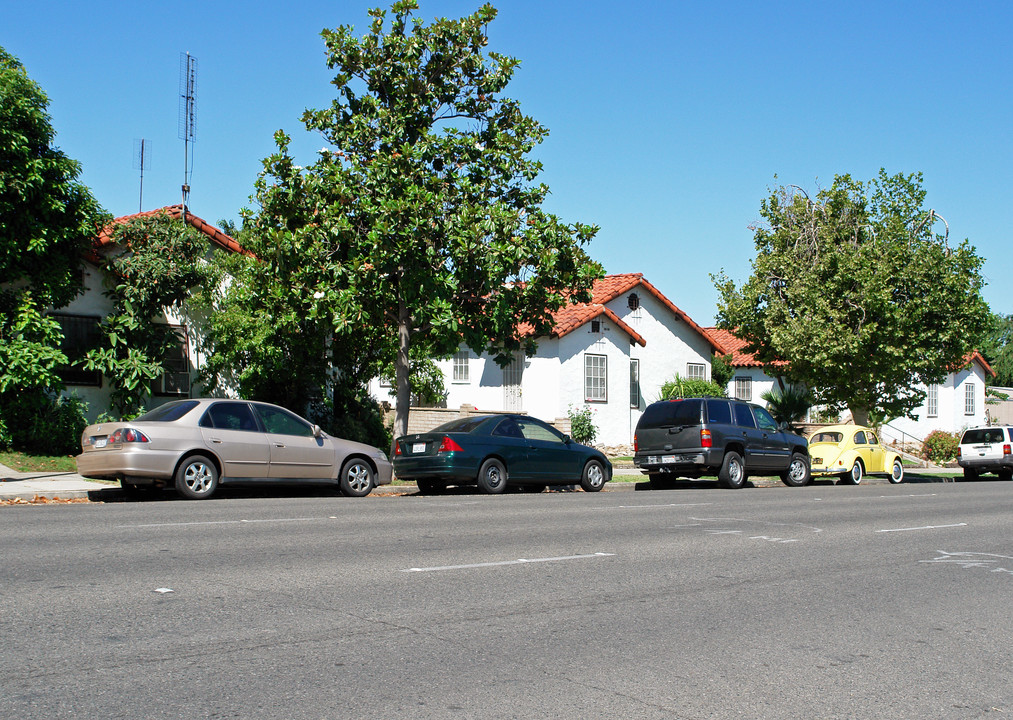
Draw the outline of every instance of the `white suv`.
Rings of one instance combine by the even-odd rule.
[[[988,426],[966,429],[962,435],[957,455],[958,463],[963,469],[964,480],[977,480],[980,473],[989,472],[995,473],[1003,480],[1013,480],[1013,428],[1005,426]]]

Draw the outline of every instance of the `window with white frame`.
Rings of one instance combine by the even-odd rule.
[[[693,379],[706,380],[706,367],[704,364],[696,363],[687,363],[687,379]]]
[[[639,367],[639,359],[630,359],[630,406],[637,409],[640,405],[640,390]]]
[[[589,402],[607,402],[607,357],[602,355],[585,354],[585,399]]]
[[[927,415],[929,417],[938,417],[938,385],[929,385],[927,389],[926,405]]]
[[[736,377],[734,380],[734,384],[735,398],[744,401],[752,401],[752,378],[748,377]]]
[[[469,350],[459,350],[453,357],[453,361],[452,382],[469,382],[470,378],[469,373]]]
[[[172,326],[173,336],[167,344],[163,358],[164,373],[153,382],[152,392],[156,395],[189,395],[191,388],[190,370],[187,333],[185,327],[179,326]]]
[[[975,412],[975,388],[974,383],[970,382],[965,384],[965,415],[973,415]]]

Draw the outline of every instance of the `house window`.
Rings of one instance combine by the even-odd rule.
[[[631,293],[628,298],[628,306],[630,310],[638,310],[640,306],[640,302],[639,297],[636,293]]]
[[[62,367],[57,370],[57,375],[68,385],[101,386],[101,373],[97,370],[86,370],[76,364],[84,358],[88,351],[98,347],[102,344],[101,318],[94,316],[59,314],[51,315],[60,325],[63,337],[60,349],[68,357],[68,365]]]
[[[591,330],[590,328],[591,333],[601,333],[601,325],[600,321],[596,320],[592,320],[591,323]]]
[[[693,379],[706,380],[706,367],[704,364],[692,363],[687,363],[687,379]]]
[[[191,387],[190,380],[190,371],[187,336],[185,328],[177,326],[172,326],[173,333],[163,358],[163,364],[164,372],[154,383],[153,393],[157,395],[189,395]]]
[[[927,389],[927,396],[926,400],[927,412],[927,417],[938,417],[938,385],[929,385]]]
[[[975,411],[975,388],[974,383],[969,382],[965,384],[965,415],[974,415]]]
[[[468,350],[460,350],[453,356],[453,369],[452,378],[453,382],[469,382],[469,354]]]
[[[585,354],[585,400],[591,402],[607,402],[606,388],[607,384],[607,358],[603,355]]]
[[[736,377],[734,381],[735,385],[735,398],[744,401],[751,401],[752,397],[751,384],[752,386],[752,378],[748,377]]]
[[[633,408],[639,408],[640,404],[640,390],[639,367],[639,359],[631,359],[630,364],[630,406]]]

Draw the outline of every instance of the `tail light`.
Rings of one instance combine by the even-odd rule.
[[[150,441],[148,437],[138,430],[131,428],[119,428],[109,438],[109,442],[113,444],[142,442],[145,443]]]
[[[1011,445],[1009,444],[1004,444],[1003,447],[1003,453],[1004,457],[1013,454],[1012,452],[1011,454]]]
[[[463,448],[451,438],[445,435],[436,453],[452,452],[459,452],[463,451]]]
[[[962,457],[961,449],[958,445],[956,456],[958,460]]]
[[[700,437],[701,447],[706,448],[712,447],[712,435],[710,429],[701,429],[700,433]]]
[[[399,442],[395,442],[395,446],[394,455],[399,457],[402,453],[401,449],[401,445]]]
[[[638,439],[636,435],[634,435],[633,442],[633,449],[634,453],[638,452],[639,448],[638,443]]]

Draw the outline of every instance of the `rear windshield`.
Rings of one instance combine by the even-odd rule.
[[[843,433],[837,432],[818,432],[809,439],[810,443],[828,443],[839,444],[843,439]]]
[[[480,425],[484,422],[489,419],[489,416],[477,416],[475,417],[464,417],[452,420],[431,430],[432,433],[447,432],[453,432],[468,433],[472,432]]]
[[[653,428],[684,425],[694,425],[700,423],[701,415],[702,401],[698,399],[688,399],[690,400],[664,401],[649,405],[644,412],[638,423],[638,428]]]
[[[196,400],[183,400],[179,401],[173,401],[160,406],[136,418],[137,421],[152,422],[173,422],[183,417],[199,404]]]
[[[984,428],[970,429],[965,432],[961,441],[962,444],[1001,443],[1005,441],[1004,427],[993,427],[991,428]]]

